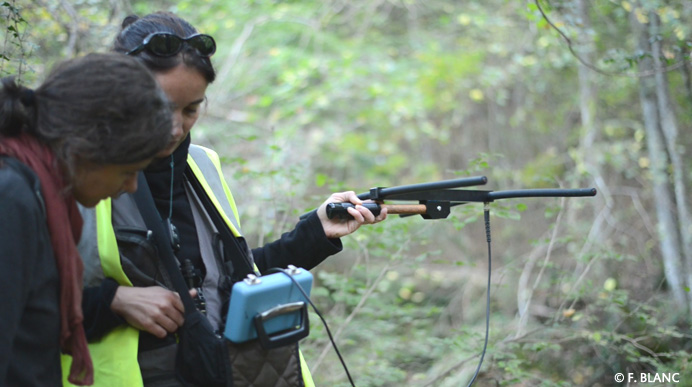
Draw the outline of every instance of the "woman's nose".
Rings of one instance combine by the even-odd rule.
[[[171,134],[173,138],[178,139],[183,136],[183,123],[182,112],[175,112],[173,115],[173,125],[172,129]]]

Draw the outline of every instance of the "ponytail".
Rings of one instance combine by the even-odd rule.
[[[19,85],[13,77],[6,77],[1,80],[0,99],[0,136],[5,137],[13,137],[18,135],[23,132],[34,132],[33,113],[35,106],[35,96],[34,91]]]

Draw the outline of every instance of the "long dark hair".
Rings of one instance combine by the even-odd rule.
[[[174,34],[184,38],[199,32],[189,23],[171,12],[155,12],[140,18],[134,14],[125,18],[122,23],[122,29],[115,39],[113,50],[117,52],[126,53],[139,46],[148,35],[157,32],[164,32]],[[164,72],[177,66],[182,63],[200,72],[208,83],[212,83],[217,75],[209,58],[198,55],[193,48],[185,46],[179,54],[169,57],[162,57],[154,55],[145,50],[135,55],[151,70],[155,72]]]
[[[35,137],[49,146],[71,176],[77,157],[98,164],[127,164],[140,162],[152,158],[169,143],[172,119],[168,100],[149,70],[135,59],[121,54],[108,53],[104,54],[92,54],[79,58],[66,61],[55,67],[44,82],[34,91],[21,86],[11,77],[2,79],[0,93],[0,139],[26,133]]]

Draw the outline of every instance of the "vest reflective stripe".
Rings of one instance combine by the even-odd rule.
[[[191,169],[212,201],[224,220],[229,226],[235,236],[242,236],[237,209],[232,195],[222,176],[222,172],[218,157],[216,153],[206,148],[195,145],[190,145],[188,156],[188,164]]]
[[[302,353],[299,349],[299,357],[303,380],[305,387],[315,387],[315,385],[310,372],[302,354]]]
[[[218,154],[210,149],[197,145],[190,145],[188,153],[188,165],[200,183],[205,192],[212,202],[224,221],[236,237],[242,237],[242,232],[240,228],[239,216],[235,202],[231,192],[227,185],[223,176]],[[253,262],[253,268],[255,272],[260,273],[258,268]]]
[[[98,341],[88,345],[94,368],[94,386],[110,387],[138,387],[143,385],[142,379],[137,360],[139,331],[128,325],[124,325],[115,329]],[[104,276],[114,278],[120,285],[133,286],[122,270],[114,231],[111,222],[111,199],[100,201],[96,208],[98,249]],[[63,374],[63,385],[73,386],[66,380],[71,363],[71,356],[62,354],[61,359]]]
[[[114,230],[112,225],[111,216],[112,211],[111,198],[100,202],[96,207],[97,233],[99,254],[103,271],[105,276],[113,278],[121,285],[132,286],[132,284],[122,269],[119,252]]]

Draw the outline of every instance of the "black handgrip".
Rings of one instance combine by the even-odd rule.
[[[331,219],[335,218],[340,219],[353,219],[353,217],[348,213],[347,208],[355,208],[355,205],[351,203],[328,203],[326,209],[327,218]],[[375,203],[363,203],[362,206],[366,208],[372,212],[374,216],[378,216],[380,214],[381,208],[379,204]]]
[[[264,349],[273,349],[295,343],[309,335],[309,322],[307,308],[307,304],[303,302],[290,303],[292,304],[281,305],[271,310],[264,313],[258,313],[253,317],[253,322],[256,329],[259,342]],[[269,335],[264,328],[264,321],[287,314],[294,314],[299,312],[301,321],[300,325],[282,332],[277,332]]]

